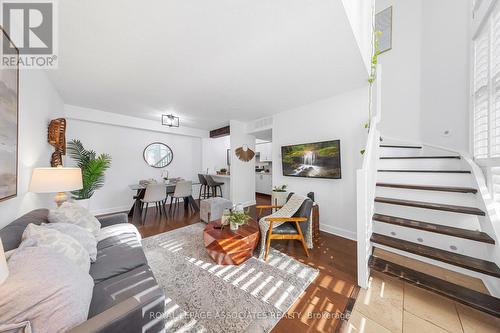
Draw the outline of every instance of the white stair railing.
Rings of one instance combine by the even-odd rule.
[[[370,121],[370,127],[361,169],[357,170],[357,264],[358,285],[363,288],[368,288],[368,283],[370,270],[368,264],[372,250],[370,239],[372,234],[372,217],[374,213],[374,206],[375,192],[377,177],[377,165],[379,158],[380,135],[379,126],[381,118],[381,94],[382,70],[380,64],[377,68],[377,73],[376,80],[372,87],[372,98],[370,102],[372,106],[372,115]]]

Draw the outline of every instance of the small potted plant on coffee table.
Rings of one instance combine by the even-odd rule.
[[[230,226],[230,230],[234,231],[238,230],[240,226],[245,225],[250,218],[250,215],[245,212],[241,205],[236,205],[231,209],[225,210],[222,218],[221,219],[221,227],[228,225]]]

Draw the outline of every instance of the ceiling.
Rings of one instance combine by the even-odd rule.
[[[366,71],[341,1],[331,0],[146,0],[139,1],[122,0],[59,0],[59,69],[49,71],[49,76],[66,104],[80,106],[160,121],[161,114],[171,112],[181,117],[181,125],[199,128],[212,129],[227,123],[231,119],[246,121],[263,117],[340,93],[366,84]]]

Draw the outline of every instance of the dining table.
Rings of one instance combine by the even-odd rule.
[[[134,196],[134,203],[129,211],[128,216],[132,218],[132,222],[135,224],[141,224],[141,219],[142,212],[141,205],[141,201],[144,197],[147,185],[139,184],[132,184],[128,186],[132,191],[136,191],[136,194]],[[189,196],[184,198],[183,197],[184,207],[187,210],[190,206],[195,212],[199,212],[199,206],[198,204],[192,195]],[[176,181],[172,181],[165,183],[166,189],[166,194],[173,194],[175,191]],[[200,182],[193,182],[192,185],[200,185]]]

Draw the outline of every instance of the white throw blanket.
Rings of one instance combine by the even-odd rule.
[[[293,216],[300,208],[304,201],[309,198],[302,196],[295,194],[294,193],[281,209],[268,216],[262,217],[259,222],[259,225],[261,233],[261,241],[259,254],[259,258],[263,258],[265,250],[266,241],[270,223],[266,220],[271,217],[286,218],[294,217]],[[311,226],[309,226],[309,232],[305,236],[308,248],[312,248],[312,239]],[[286,222],[273,222],[273,229],[277,227]]]

